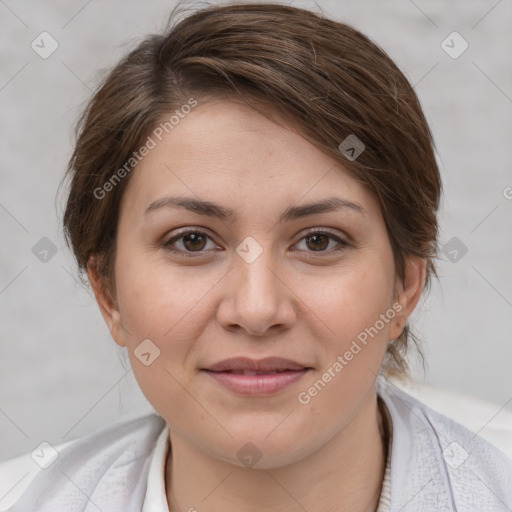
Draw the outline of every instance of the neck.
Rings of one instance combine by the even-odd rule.
[[[169,452],[166,467],[166,489],[170,512],[196,510],[203,512],[222,510],[255,511],[265,509],[271,511],[290,512],[302,509],[311,512],[322,512],[343,510],[349,512],[373,512],[377,509],[385,468],[387,442],[386,433],[374,391],[367,399],[354,418],[339,432],[315,452],[286,466],[266,469],[243,468],[210,456],[170,429],[170,439],[172,448]]]

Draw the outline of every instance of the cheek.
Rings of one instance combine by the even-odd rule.
[[[208,299],[208,292],[218,283],[219,277],[195,267],[177,269],[171,267],[164,258],[149,258],[145,260],[141,257],[120,258],[117,263],[116,277],[118,281],[118,296],[121,312],[121,320],[127,335],[127,346],[134,374],[142,390],[150,402],[158,409],[159,404],[167,402],[169,395],[173,395],[173,403],[177,411],[187,403],[186,396],[183,392],[183,386],[187,387],[195,369],[194,362],[194,341],[198,340],[215,311]],[[154,351],[159,356],[147,366],[136,356],[141,354],[141,343],[148,338],[152,343],[144,342],[149,348],[145,353]]]
[[[201,310],[201,301],[206,292],[214,286],[216,280],[209,274],[192,267],[182,268],[172,267],[160,254],[159,258],[141,255],[132,257],[120,257],[116,263],[116,278],[118,282],[118,297],[122,315],[125,326],[130,333],[162,341],[182,330],[186,326],[193,327],[198,324],[197,317]],[[132,339],[132,344],[138,340]]]
[[[184,390],[191,388],[191,378],[193,374],[191,351],[194,345],[191,341],[199,338],[204,327],[206,301],[201,300],[208,289],[211,278],[188,278],[185,271],[172,271],[169,265],[162,261],[148,260],[144,263],[142,258],[120,258],[116,274],[118,281],[118,295],[123,326],[127,333],[127,347],[133,371],[142,392],[157,411],[164,416],[178,416],[184,410],[192,409],[194,414],[200,415],[201,410],[194,410],[194,402]]]
[[[346,414],[359,408],[363,396],[369,392],[378,373],[386,350],[391,319],[395,316],[391,306],[393,275],[388,266],[386,258],[372,260],[371,265],[354,265],[349,272],[347,268],[321,284],[317,292],[312,295],[309,305],[318,315],[317,325],[326,334],[317,338],[318,346],[322,346],[322,364],[311,378],[305,382],[297,399],[311,415],[320,410],[324,416],[323,420],[328,424],[339,425],[347,420]]]
[[[386,349],[389,337],[389,331],[394,312],[391,307],[393,287],[393,262],[390,255],[380,253],[379,257],[372,254],[367,258],[360,257],[353,265],[345,267],[322,284],[312,298],[311,307],[318,315],[321,320],[316,323],[326,334],[317,341],[323,346],[322,366],[303,388],[305,401],[310,399],[315,403],[311,406],[329,410],[332,403],[339,403],[343,410],[350,410],[357,407],[358,400],[369,389],[379,371]],[[336,423],[341,412],[332,411],[332,421]]]
[[[326,333],[330,333],[330,337],[334,336],[337,343],[350,341],[367,328],[374,325],[380,315],[384,313],[390,308],[393,288],[392,272],[387,266],[384,260],[370,259],[368,264],[360,263],[344,267],[321,280],[316,282],[316,286],[303,282],[304,289],[310,288],[312,292],[305,295],[304,302],[310,309],[318,315],[319,322],[324,324]]]

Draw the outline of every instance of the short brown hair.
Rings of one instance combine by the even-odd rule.
[[[148,36],[109,73],[89,102],[77,125],[77,141],[65,176],[71,181],[63,220],[66,239],[73,252],[82,273],[93,260],[109,291],[115,292],[114,268],[117,224],[121,198],[131,173],[99,201],[96,193],[131,156],[156,126],[191,97],[227,95],[266,103],[293,119],[304,137],[338,161],[374,194],[380,205],[393,252],[397,276],[404,281],[406,256],[415,255],[425,259],[427,264],[426,289],[435,270],[438,231],[437,212],[441,191],[441,182],[431,133],[414,90],[400,70],[380,47],[354,28],[310,11],[283,5],[254,3],[211,6],[195,11],[162,34]],[[398,339],[389,344],[384,368],[390,372],[404,372],[407,368],[405,354],[409,340],[418,341],[407,324]],[[340,151],[340,145],[348,136],[356,136],[364,145],[364,150],[355,160]]]

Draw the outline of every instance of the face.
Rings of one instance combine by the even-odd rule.
[[[322,448],[332,439],[346,431],[364,409],[374,403],[373,387],[389,340],[398,337],[415,303],[420,273],[395,295],[395,269],[391,247],[377,200],[348,171],[293,131],[234,101],[214,100],[198,104],[138,165],[125,192],[120,209],[115,269],[116,285],[115,306],[96,293],[115,341],[128,349],[134,373],[149,402],[168,423],[171,433],[211,456],[240,465],[239,450],[251,441],[264,456],[261,466],[274,467],[294,462]],[[295,370],[281,362],[266,375],[235,375],[236,371],[212,372],[212,366],[233,356],[259,360],[276,357],[295,362]]]

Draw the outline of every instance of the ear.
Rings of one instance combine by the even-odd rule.
[[[401,309],[397,313],[391,322],[389,334],[389,339],[394,340],[398,338],[405,327],[407,320],[414,310],[421,296],[425,282],[426,272],[426,259],[415,256],[409,256],[406,260],[406,270],[404,284],[400,281],[397,283],[398,291],[395,298],[395,303],[397,302],[401,305]]]
[[[126,337],[121,322],[120,312],[111,291],[107,285],[105,278],[98,271],[97,261],[95,257],[91,257],[87,266],[87,273],[96,299],[103,317],[115,342],[121,346],[126,346]]]

